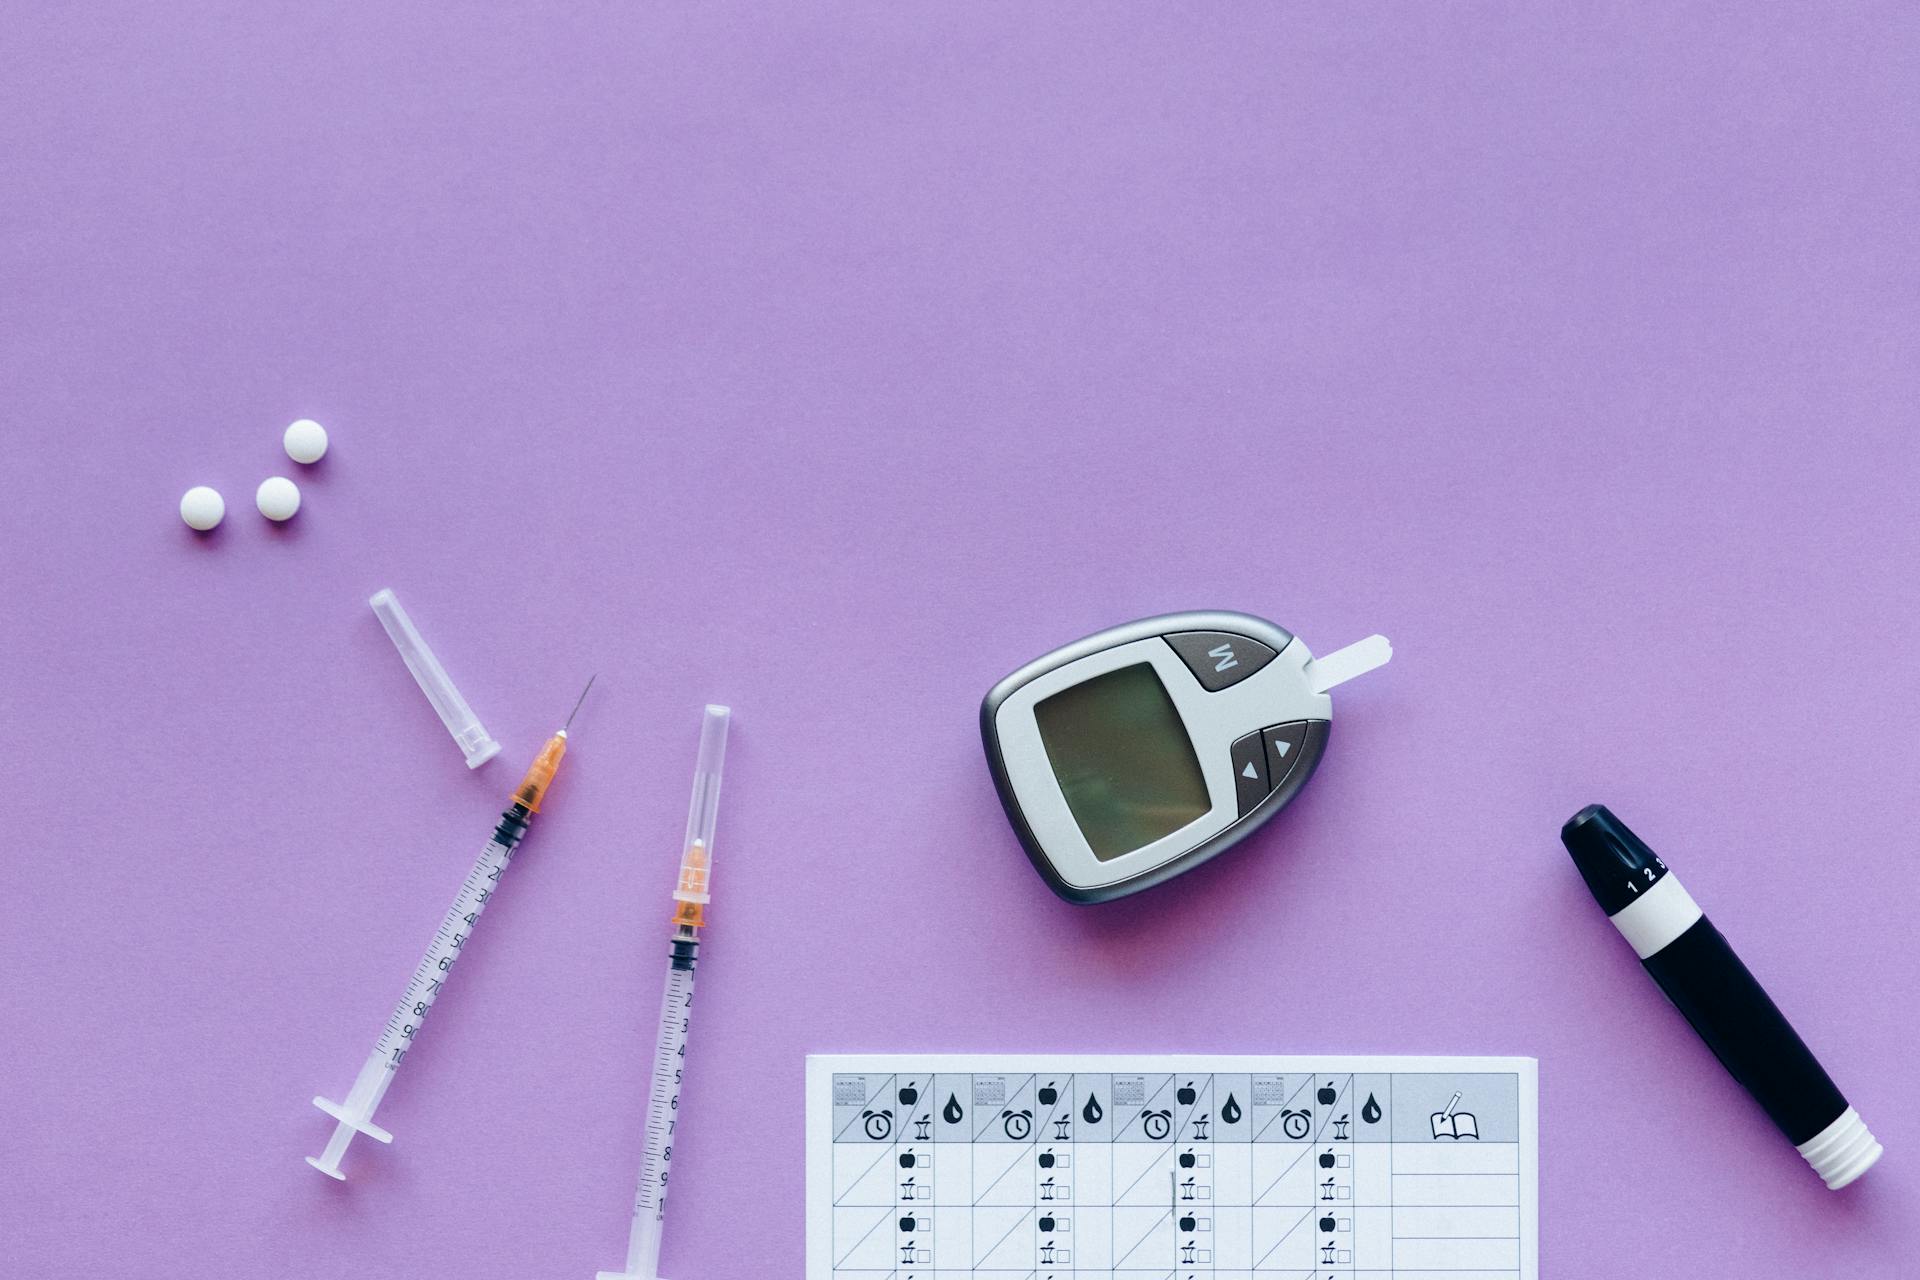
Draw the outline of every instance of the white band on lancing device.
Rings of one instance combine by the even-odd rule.
[[[1610,918],[1641,960],[1645,960],[1670,944],[1702,917],[1703,911],[1674,875],[1669,873],[1658,880],[1642,895]]]

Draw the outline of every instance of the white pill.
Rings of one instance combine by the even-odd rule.
[[[262,482],[256,492],[256,504],[262,515],[277,522],[289,519],[298,511],[301,501],[300,491],[292,480],[275,475]]]
[[[311,464],[321,459],[327,451],[328,437],[324,428],[317,421],[302,418],[291,423],[285,430],[283,437],[284,448],[291,459],[302,464]]]
[[[193,486],[180,499],[180,515],[184,522],[195,531],[210,531],[221,523],[225,512],[224,500],[216,490],[207,486]]]

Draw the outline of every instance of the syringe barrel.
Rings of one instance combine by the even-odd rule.
[[[705,709],[680,870],[673,896],[678,903],[673,922],[697,928],[704,923],[702,906],[710,900],[709,883],[715,830],[730,717],[729,707],[709,704]]]

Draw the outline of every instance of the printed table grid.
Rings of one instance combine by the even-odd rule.
[[[1520,1078],[1512,1072],[1181,1072],[1176,1068],[1136,1072],[833,1072],[829,1079],[830,1258],[815,1280],[1255,1280],[1296,1276],[1324,1280],[1521,1279],[1529,1274],[1523,1240],[1522,1125]]]

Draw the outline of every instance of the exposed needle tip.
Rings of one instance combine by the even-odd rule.
[[[597,672],[590,678],[562,727],[560,733],[563,735],[567,733],[575,716],[597,677]]]

